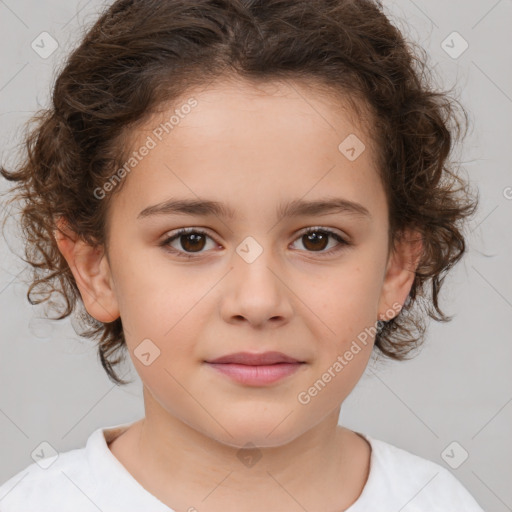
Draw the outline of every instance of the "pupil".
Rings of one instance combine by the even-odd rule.
[[[202,234],[192,234],[181,235],[181,242],[182,246],[185,250],[190,252],[199,251],[204,248],[204,238]],[[305,247],[312,250],[321,250],[325,249],[328,236],[321,232],[313,232],[302,236],[306,239]]]
[[[194,249],[201,250],[204,246],[204,241],[203,239],[203,244],[199,244],[199,248],[198,245],[198,240],[204,236],[200,234],[192,234],[194,233],[190,234],[182,235],[181,240],[182,247],[186,250],[194,253]],[[188,244],[188,240],[192,239],[192,244]],[[185,242],[182,241],[185,239]]]
[[[322,250],[325,249],[328,236],[327,236],[321,232],[313,232],[308,234],[304,235],[306,237],[307,243],[303,244],[308,248],[312,248],[307,246],[309,245],[308,244],[313,241],[313,245],[312,249]],[[320,241],[321,243],[321,247],[315,246],[315,242],[317,242]]]

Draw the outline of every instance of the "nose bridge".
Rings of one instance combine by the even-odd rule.
[[[253,236],[247,236],[236,248],[236,254],[233,255],[233,263],[235,274],[234,278],[241,283],[251,287],[260,285],[266,287],[278,288],[277,283],[273,282],[277,279],[275,275],[275,269],[271,271],[276,265],[276,259],[272,252],[271,244],[268,241],[270,237],[266,238],[267,242],[264,247],[265,241],[262,236],[258,237],[259,241]]]
[[[229,317],[243,317],[251,323],[261,323],[275,317],[285,318],[291,313],[291,307],[286,289],[279,277],[279,264],[270,247],[265,247],[254,237],[248,236],[236,247],[236,251],[233,255],[233,262],[229,285],[223,300],[223,312]]]

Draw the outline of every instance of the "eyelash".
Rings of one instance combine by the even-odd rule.
[[[180,257],[188,259],[196,258],[202,254],[201,252],[195,253],[188,253],[174,249],[169,247],[169,244],[181,236],[187,234],[198,234],[207,236],[213,240],[213,238],[206,232],[197,228],[181,228],[173,234],[162,241],[159,245],[166,248],[167,251]],[[321,255],[330,255],[337,252],[343,248],[343,246],[352,245],[348,242],[337,233],[329,229],[320,227],[311,227],[301,233],[295,240],[312,233],[320,232],[331,236],[340,244],[326,252],[318,251],[307,251],[305,252],[317,253]]]

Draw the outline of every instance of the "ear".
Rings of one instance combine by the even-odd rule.
[[[106,323],[116,320],[119,316],[119,309],[114,289],[109,263],[102,246],[93,247],[80,238],[67,226],[62,217],[56,222],[57,228],[54,234],[58,247],[68,264],[78,287],[85,307],[88,313],[98,321]]]
[[[415,274],[421,255],[423,247],[421,232],[414,230],[406,230],[396,242],[396,246],[389,256],[378,308],[378,319],[383,320],[390,320],[397,315],[399,311],[404,304],[408,296],[415,278]],[[390,311],[394,311],[397,313],[390,316]],[[399,303],[400,308],[396,307]]]

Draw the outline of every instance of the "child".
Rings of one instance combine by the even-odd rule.
[[[90,328],[82,334],[98,340],[100,362],[113,382],[126,384],[115,370],[126,349],[143,383],[145,416],[138,421],[95,430],[84,447],[35,463],[8,480],[0,489],[1,512],[35,511],[315,512],[482,511],[463,485],[445,467],[338,424],[341,404],[357,384],[373,351],[401,361],[422,340],[425,311],[435,320],[446,320],[437,302],[444,275],[466,252],[461,224],[475,211],[477,202],[448,159],[459,126],[452,99],[431,89],[416,64],[424,65],[374,0],[321,0],[118,0],[103,14],[74,51],[55,82],[52,108],[43,113],[27,141],[28,157],[21,167],[2,176],[17,183],[28,256],[38,275],[29,288],[61,292],[67,300],[61,319],[84,303]]]

